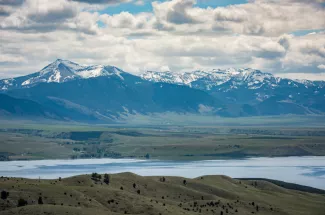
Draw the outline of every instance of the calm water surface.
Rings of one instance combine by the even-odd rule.
[[[179,176],[191,178],[206,175],[225,175],[237,178],[266,178],[279,180],[325,189],[325,156],[320,157],[294,157],[272,158],[253,158],[238,160],[215,160],[193,161],[170,161],[148,160],[120,159],[95,159],[73,160],[51,160],[29,161],[10,161],[0,162],[0,176],[22,177],[29,178],[37,178],[52,179],[60,177],[66,177],[83,174],[88,174],[93,172],[104,173],[109,173],[132,172],[144,176]]]

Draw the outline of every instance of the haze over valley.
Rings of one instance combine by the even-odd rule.
[[[119,215],[124,214],[145,215],[324,215],[325,207],[325,0],[78,0],[0,0],[0,215]]]

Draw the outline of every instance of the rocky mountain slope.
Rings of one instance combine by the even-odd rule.
[[[113,121],[128,114],[141,114],[170,112],[183,113],[210,114],[230,117],[245,116],[256,116],[294,114],[300,115],[325,113],[325,82],[320,81],[294,80],[280,78],[268,73],[264,73],[258,70],[248,69],[235,69],[187,72],[183,73],[161,72],[148,71],[138,76],[126,72],[113,66],[94,65],[94,66],[81,65],[65,60],[58,59],[38,72],[25,76],[15,78],[0,80],[0,92],[19,98],[31,100],[54,111],[64,118],[70,120],[88,119]]]

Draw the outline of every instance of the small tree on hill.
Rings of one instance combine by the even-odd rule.
[[[105,174],[104,177],[104,183],[109,184],[110,182],[110,175],[109,174]]]
[[[150,159],[150,154],[148,152],[145,156],[146,159]]]
[[[43,204],[43,201],[41,195],[38,199],[38,204]]]
[[[96,181],[101,180],[102,176],[100,174],[96,173],[92,173],[91,178]]]
[[[9,192],[3,191],[1,193],[1,199],[3,199],[4,200],[8,198],[9,194]]]
[[[183,180],[183,184],[186,185],[187,183],[187,181],[185,180]]]
[[[26,206],[28,204],[27,201],[21,198],[18,200],[18,207]]]

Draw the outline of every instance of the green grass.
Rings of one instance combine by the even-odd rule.
[[[259,127],[232,127],[210,126],[176,126],[132,127],[101,127],[81,126],[63,127],[48,125],[40,125],[21,128],[10,125],[0,127],[0,158],[2,154],[2,160],[11,159],[83,158],[96,157],[130,158],[144,158],[145,154],[149,154],[151,158],[169,160],[194,160],[228,158],[240,158],[250,156],[298,156],[313,155],[318,156],[325,155],[325,128]]]
[[[249,214],[282,215],[303,215],[307,214],[322,215],[325,209],[325,195],[315,194],[286,189],[266,181],[245,181],[237,180],[224,176],[205,176],[194,179],[188,179],[176,177],[164,177],[165,181],[160,177],[143,177],[128,173],[110,175],[110,184],[105,184],[103,180],[93,180],[90,175],[77,176],[60,180],[36,180],[16,178],[0,178],[0,186],[2,191],[9,192],[8,198],[0,200],[0,211],[2,215],[17,214],[35,215],[46,214],[83,214],[87,215],[118,214],[144,214],[153,215],[160,214],[164,215],[219,214],[238,214],[245,215]],[[17,207],[17,202],[21,198],[27,201],[28,206]],[[38,204],[38,197],[42,197],[43,205]],[[186,184],[182,183],[186,179]]]

